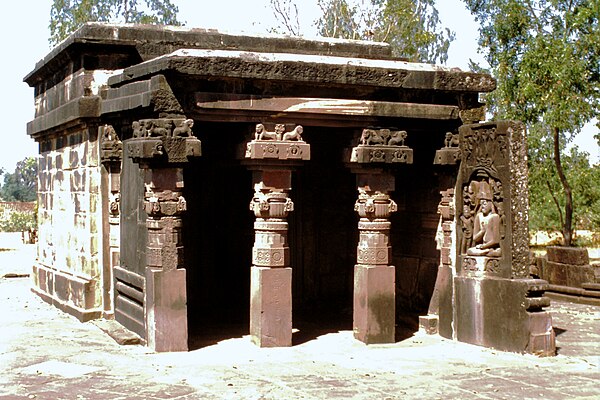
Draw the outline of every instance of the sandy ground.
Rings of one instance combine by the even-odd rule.
[[[190,352],[157,354],[142,346],[119,346],[92,323],[83,323],[45,303],[32,293],[30,277],[5,277],[28,273],[34,254],[34,246],[21,246],[17,250],[0,252],[0,295],[0,399],[360,399],[600,399],[600,307],[553,301],[553,317],[559,351],[558,356],[545,358],[496,351],[419,333],[396,344],[367,346],[353,339],[351,331],[331,332],[291,348],[259,349],[244,335],[224,337],[216,343]]]

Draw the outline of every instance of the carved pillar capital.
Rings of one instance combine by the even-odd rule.
[[[126,141],[127,145],[127,155],[135,160],[133,162],[139,162],[142,166],[150,164],[157,165],[187,163],[191,158],[201,156],[201,143],[192,133],[193,120],[182,118],[163,118],[161,119],[148,119],[136,121],[132,124],[133,133],[133,137]]]
[[[310,160],[310,145],[305,142],[302,137],[303,127],[298,125],[287,133],[285,124],[279,124],[275,125],[274,131],[268,131],[264,124],[257,124],[255,130],[254,139],[246,144],[245,158],[251,160],[263,160],[267,162],[270,160],[277,160],[288,161],[301,160],[306,161]]]
[[[367,191],[364,187],[358,187],[359,195],[354,208],[362,219],[374,220],[379,219],[388,219],[392,213],[397,211],[397,205],[387,193]]]
[[[360,140],[358,145],[352,149],[350,163],[368,164],[372,163],[381,164],[412,164],[413,160],[413,150],[404,144],[408,136],[407,131],[393,131],[389,129],[363,129]]]
[[[256,217],[266,219],[285,219],[294,208],[294,204],[285,192],[279,192],[261,189],[256,191],[254,196],[250,203],[250,210],[253,211]]]
[[[101,163],[105,164],[120,163],[122,160],[122,143],[114,128],[110,125],[104,125],[99,128],[100,146],[101,149],[100,154]]]
[[[444,147],[436,151],[434,161],[434,165],[458,165],[460,161],[460,155],[461,155],[459,146],[460,142],[459,135],[452,132],[446,132],[444,142]]]

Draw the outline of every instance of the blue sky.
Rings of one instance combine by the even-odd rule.
[[[47,39],[49,35],[48,24],[52,0],[19,0],[5,5],[5,18],[0,28],[3,41],[4,59],[0,81],[3,91],[0,101],[5,116],[0,149],[0,168],[13,172],[16,162],[28,156],[36,156],[38,149],[37,144],[26,135],[26,123],[32,119],[34,110],[33,89],[22,82],[23,77],[33,69],[36,63],[50,51]],[[268,28],[275,26],[276,22],[269,5],[269,0],[220,0],[216,2],[202,2],[198,0],[172,0],[180,9],[179,19],[187,22],[187,26],[195,27],[214,28],[231,31],[240,31],[265,33]],[[451,45],[447,65],[467,69],[469,57],[480,62],[482,58],[477,53],[477,26],[460,0],[437,0],[437,6],[443,25],[456,32],[456,39]],[[308,35],[315,34],[311,25],[320,13],[315,0],[302,0],[300,11],[300,22],[305,28],[303,34]],[[592,124],[578,137],[576,143],[583,149],[590,153],[594,162],[600,162],[600,148],[592,138],[597,129]]]

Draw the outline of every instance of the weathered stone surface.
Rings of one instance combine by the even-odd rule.
[[[274,141],[253,141],[247,144],[246,155],[247,158],[256,159],[272,159],[287,160],[291,159],[304,160],[310,160],[310,146],[305,143],[298,143]]]
[[[581,248],[558,246],[548,246],[546,249],[547,258],[550,262],[566,264],[573,265],[589,265],[589,257],[588,252],[586,248]]]
[[[169,115],[183,115],[184,111],[180,102],[176,97],[166,79],[163,75],[151,76],[148,80],[130,83],[114,88],[106,88],[103,94],[102,113],[120,112],[141,107],[148,107],[152,106],[155,113]]]
[[[428,315],[426,316],[419,316],[419,328],[427,334],[432,335],[438,334],[438,329],[439,317],[436,315]]]
[[[353,329],[355,338],[366,344],[389,343],[395,343],[395,266],[376,266],[359,264],[355,266],[354,285]]]
[[[352,233],[351,173],[342,167],[353,155],[343,151],[362,127],[396,122],[411,133],[410,140],[402,130],[370,128],[356,148],[351,169],[358,173],[357,186],[363,189],[354,205],[360,217],[356,263],[364,270],[402,265],[386,301],[403,311],[423,313],[429,300],[437,268],[442,288],[439,299],[453,298],[452,276],[462,242],[455,239],[461,206],[455,207],[453,184],[443,181],[453,168],[433,169],[431,159],[446,131],[451,134],[437,162],[455,166],[459,153],[454,136],[460,122],[475,122],[483,115],[478,93],[492,90],[495,84],[491,76],[393,59],[386,44],[270,37],[252,38],[202,30],[87,24],[50,53],[25,80],[36,89],[36,117],[29,131],[40,143],[40,224],[41,243],[36,287],[46,297],[90,313],[97,308],[107,315],[114,300],[116,320],[164,350],[173,347],[165,329],[173,329],[180,344],[187,328],[178,324],[182,314],[173,311],[175,300],[162,303],[162,292],[175,297],[175,286],[185,287],[186,262],[203,266],[187,284],[207,288],[195,300],[201,316],[215,302],[215,314],[248,295],[215,295],[224,277],[238,293],[245,275],[236,269],[228,276],[216,265],[223,260],[229,266],[251,263],[273,275],[294,265],[301,304],[339,302],[341,307],[350,307],[351,299]],[[286,331],[273,343],[287,343],[291,332],[291,294],[281,326],[276,314],[262,315],[263,305],[253,308],[251,318],[257,327]],[[287,117],[312,128],[305,136],[319,144],[313,166],[296,175],[298,200],[290,200],[291,172],[312,156],[301,126],[268,125]],[[210,156],[198,163],[189,162],[202,150],[186,114],[207,130]],[[218,197],[236,197],[249,177],[244,165],[253,171],[254,195],[249,206]],[[383,328],[367,313],[364,338],[394,331],[395,316],[386,319]],[[184,257],[183,231],[206,242]],[[532,297],[522,302],[528,310],[540,310],[547,304],[544,298]],[[291,239],[299,248],[289,248],[287,216],[295,207],[299,213],[293,217]],[[370,290],[365,277],[367,303],[374,305],[379,294]],[[523,157],[521,142],[514,141],[510,157]],[[250,223],[248,207],[256,218],[253,254]],[[453,325],[452,318],[440,318],[440,332]],[[517,255],[503,253],[515,268],[521,267]],[[521,135],[513,123],[502,136]],[[404,189],[390,197],[398,177]],[[452,315],[453,300],[439,307]],[[511,197],[502,174],[503,199]],[[195,183],[183,191],[183,176]],[[232,243],[244,255],[231,255]],[[187,206],[203,209],[185,214]],[[504,243],[516,244],[502,232]],[[508,276],[518,276],[522,271],[509,270]],[[520,215],[512,208],[502,215]],[[257,290],[275,296],[260,284]],[[440,249],[434,248],[437,229]],[[435,193],[443,189],[440,205]],[[253,132],[254,138],[240,151]]]
[[[163,74],[169,71],[192,75],[200,73],[205,76],[219,76],[229,78],[264,79],[279,81],[293,80],[298,82],[337,85],[354,85],[388,87],[399,89],[410,89],[478,92],[486,92],[495,89],[495,81],[488,75],[417,65],[399,61],[381,60],[374,61],[363,59],[358,62],[348,58],[305,55],[218,50],[185,49],[176,51],[167,56],[127,68],[122,75],[113,77],[108,82],[113,85],[121,84],[133,79],[138,80],[156,74]]]
[[[539,289],[538,281],[523,279],[514,280],[506,279],[470,277],[455,277],[456,299],[456,319],[455,323],[457,339],[469,343],[495,348],[500,350],[516,352],[528,352],[539,355],[554,355],[556,351],[550,313],[541,310],[541,306],[548,304],[540,301],[533,306],[527,299],[540,298],[542,292],[531,292],[530,289]]]
[[[257,124],[255,128],[254,139],[246,144],[245,163],[253,172],[254,195],[249,206],[256,218],[254,225],[255,239],[252,251],[250,319],[250,332],[253,342],[260,347],[274,347],[291,346],[292,324],[292,312],[291,285],[292,273],[289,267],[290,251],[287,240],[288,230],[287,216],[294,210],[294,202],[287,196],[292,187],[292,167],[310,159],[310,145],[302,140],[303,127],[298,125],[286,132],[286,124],[275,124],[272,132],[263,124]]]
[[[127,329],[126,329],[120,324],[114,320],[98,320],[91,322],[104,332],[121,345],[138,345],[142,343],[141,338],[134,333]]]
[[[267,111],[271,113],[275,112],[283,118],[288,114],[297,113],[317,116],[326,115],[396,117],[400,115],[405,118],[444,120],[454,120],[460,117],[458,107],[445,105],[396,102],[356,100],[350,99],[334,99],[248,95],[241,95],[223,94],[216,97],[214,93],[198,92],[194,94],[195,106],[200,110],[206,112],[217,110],[226,110],[232,113]]]
[[[47,302],[74,316],[83,322],[102,316],[102,310],[98,303],[95,281],[72,276],[43,265],[33,265],[33,276],[34,285],[31,289]]]
[[[49,72],[46,66],[72,46],[85,44],[90,52],[94,50],[99,54],[105,53],[107,45],[121,44],[121,53],[112,60],[98,59],[108,65],[98,65],[102,68],[113,69],[123,68],[123,63],[132,63],[141,59],[145,60],[169,53],[177,49],[187,48],[219,49],[224,48],[242,50],[327,55],[375,58],[389,58],[391,54],[389,45],[382,43],[348,41],[331,39],[309,40],[297,37],[268,36],[254,37],[224,33],[213,29],[186,28],[151,25],[141,26],[100,24],[102,23],[86,23],[37,63],[35,69],[23,79],[32,85],[45,78]]]
[[[395,339],[395,314],[396,300],[395,267],[390,265],[391,261],[390,231],[391,225],[388,218],[399,208],[389,194],[395,187],[395,177],[391,174],[372,170],[369,164],[361,164],[355,160],[350,161],[359,165],[355,169],[359,195],[354,207],[360,218],[358,225],[359,233],[359,240],[357,248],[357,263],[354,270],[353,321],[354,337],[367,344],[382,343],[393,343]],[[367,147],[373,147],[366,143],[378,133],[364,131],[361,141]],[[383,138],[386,143],[390,140],[390,130],[381,131],[385,134]],[[406,135],[398,135],[403,141]]]
[[[77,98],[45,114],[39,116],[27,124],[27,133],[31,136],[35,138],[48,129],[69,123],[81,118],[96,118],[100,116],[101,98],[98,96],[90,96]]]
[[[550,284],[567,286],[577,288],[581,288],[584,283],[594,283],[596,279],[593,266],[587,265],[572,265],[549,261],[544,264],[544,269],[543,278],[548,280]]]
[[[146,293],[145,291],[147,343],[149,347],[158,352],[183,351],[188,351],[187,306],[186,281],[186,269],[162,270],[148,268],[146,275]]]
[[[83,129],[62,137],[48,140],[46,150],[41,153],[38,164],[40,175],[38,225],[38,256],[34,274],[41,274],[34,281],[38,292],[48,300],[82,319],[96,318],[103,310],[103,297],[100,288],[105,274],[98,264],[100,233],[97,222],[101,220],[101,199],[98,195],[98,185],[100,168],[96,163],[97,159],[88,154],[92,146],[88,140],[93,139],[97,141],[97,135],[92,136],[89,130]]]
[[[522,124],[515,122],[503,121],[499,122],[460,126],[460,146],[462,159],[458,185],[461,189],[458,193],[457,204],[460,211],[461,231],[459,231],[459,241],[465,242],[465,234],[472,234],[459,254],[468,254],[475,257],[483,255],[498,258],[494,274],[505,278],[514,277],[523,278],[529,275],[529,256],[527,214],[528,207],[527,174],[525,130]],[[495,244],[485,244],[486,239],[479,238],[480,242],[475,241],[475,224],[478,220],[482,201],[491,203],[491,213],[485,219],[492,218],[496,223],[487,225],[497,227],[493,234],[490,230],[484,234],[494,238]]]
[[[292,271],[290,267],[280,268],[259,267],[255,266],[251,268],[250,332],[251,340],[260,347],[286,347],[292,345],[292,291],[291,287],[292,277]]]

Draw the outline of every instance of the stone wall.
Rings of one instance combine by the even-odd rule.
[[[101,244],[102,214],[100,188],[100,173],[98,141],[97,134],[93,128],[86,128],[41,143],[39,161],[38,202],[39,240],[37,262],[33,271],[35,290],[44,298],[84,320],[98,317],[101,313],[102,300],[100,291],[102,254],[100,248]]]

